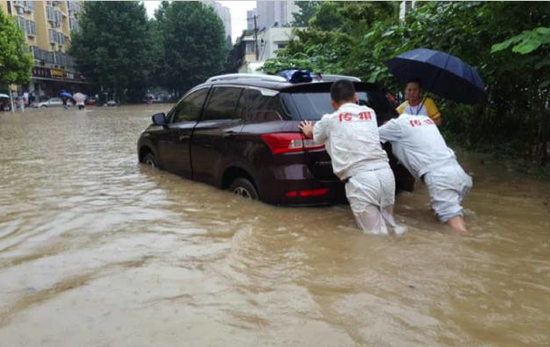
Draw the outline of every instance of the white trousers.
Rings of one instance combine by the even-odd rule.
[[[445,223],[454,217],[463,215],[461,203],[472,187],[472,178],[466,174],[460,165],[456,164],[439,168],[429,172],[424,175],[424,181],[427,186],[431,200],[432,207],[441,221]]]
[[[366,171],[351,177],[345,187],[346,195],[358,225],[365,233],[376,234],[388,234],[388,224],[398,232],[393,216],[393,207],[395,199],[395,183],[394,174],[390,168],[371,171]]]

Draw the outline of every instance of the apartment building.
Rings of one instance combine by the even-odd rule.
[[[17,93],[32,92],[41,100],[58,94],[59,90],[64,89],[68,91],[83,91],[87,85],[83,77],[75,68],[74,58],[67,54],[70,43],[70,32],[79,30],[78,19],[81,12],[81,1],[0,1],[0,9],[10,15],[14,16],[20,28],[25,32],[26,42],[32,54],[35,62],[30,83],[17,87]]]
[[[256,8],[258,17],[257,21],[259,30],[268,29],[274,27],[281,27],[290,25],[294,20],[294,15],[292,14],[300,11],[299,7],[296,6],[295,1],[256,1]]]

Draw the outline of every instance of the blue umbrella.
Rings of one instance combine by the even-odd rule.
[[[60,96],[62,97],[73,98],[73,96],[69,93],[65,91],[61,91],[63,92],[60,92]]]
[[[386,62],[391,73],[405,83],[412,79],[420,79],[423,89],[450,100],[471,104],[481,103],[485,103],[487,98],[485,87],[481,78],[475,69],[458,58],[443,52],[421,48],[406,52]]]

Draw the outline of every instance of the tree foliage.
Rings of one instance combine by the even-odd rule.
[[[297,40],[292,42],[274,59],[265,63],[265,70],[273,74],[290,67],[304,68],[327,73],[340,73],[358,76],[365,80],[382,84],[397,93],[403,86],[388,72],[386,61],[406,51],[421,47],[439,50],[455,55],[478,69],[487,87],[489,102],[487,107],[475,107],[439,100],[444,116],[444,129],[467,145],[474,147],[490,145],[501,150],[507,147],[512,151],[520,152],[543,163],[548,162],[549,122],[550,48],[548,30],[550,19],[550,6],[541,2],[419,2],[406,18],[400,22],[396,4],[392,2],[327,2],[319,6],[307,29],[296,32]]]
[[[162,48],[158,53],[161,57],[157,67],[158,82],[162,86],[174,91],[179,95],[192,87],[223,70],[227,54],[227,47],[224,30],[223,23],[213,9],[196,1],[164,2],[156,13],[156,26],[161,38]]]
[[[305,27],[309,26],[309,21],[315,14],[317,8],[322,1],[296,1],[295,4],[299,9],[299,11],[293,13],[294,20],[291,26],[298,27]]]
[[[155,59],[153,28],[147,17],[145,9],[142,3],[137,1],[102,1],[98,2],[85,2],[83,14],[79,21],[81,29],[77,34],[73,32],[70,54],[74,56],[78,68],[92,85],[114,94],[115,98],[127,98],[131,100],[139,100],[144,94],[147,87],[150,83],[152,71]]]
[[[21,84],[27,83],[30,79],[33,63],[33,59],[25,42],[24,32],[19,28],[13,17],[6,15],[0,8],[0,85]]]

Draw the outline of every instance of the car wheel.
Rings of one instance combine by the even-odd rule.
[[[248,179],[244,178],[239,178],[235,180],[230,186],[229,191],[236,195],[253,200],[258,200],[259,196],[256,189],[252,183]]]
[[[41,108],[47,108],[47,106],[46,105],[42,105],[42,106],[39,107]]]
[[[154,168],[158,168],[158,164],[156,159],[154,155],[152,153],[148,153],[143,159],[143,164],[150,166]]]

